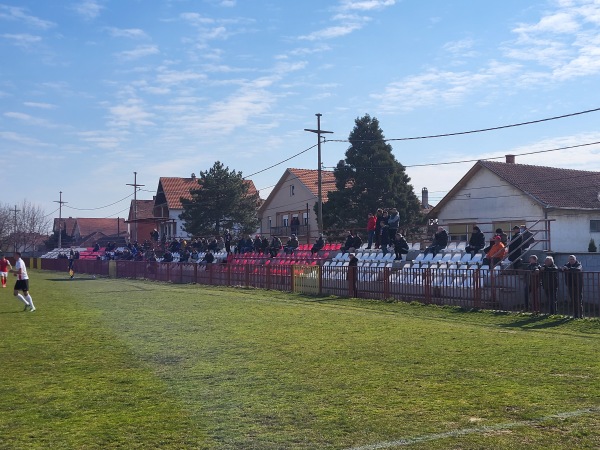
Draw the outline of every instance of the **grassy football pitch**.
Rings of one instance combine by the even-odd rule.
[[[346,449],[365,450],[403,448],[426,449],[600,449],[600,321],[467,311],[449,308],[333,298],[313,298],[273,291],[232,289],[123,280],[95,279],[82,275],[70,281],[65,273],[31,271],[31,292],[38,311],[25,313],[9,288],[0,290],[0,449],[187,449]]]

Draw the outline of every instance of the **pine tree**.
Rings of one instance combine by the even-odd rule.
[[[218,161],[208,171],[200,172],[198,179],[199,188],[191,190],[192,200],[181,198],[184,210],[180,217],[184,222],[185,231],[196,236],[212,234],[220,234],[224,228],[235,228],[240,232],[246,234],[255,232],[258,225],[257,212],[260,200],[257,192],[249,193],[249,182],[243,179],[241,172],[231,171]]]
[[[323,206],[323,221],[325,229],[345,230],[366,227],[367,216],[369,212],[375,213],[377,208],[397,208],[400,215],[401,225],[413,224],[421,219],[420,203],[410,184],[410,178],[406,175],[404,167],[397,161],[392,153],[392,147],[384,141],[384,136],[377,119],[368,115],[355,119],[355,126],[349,136],[350,146],[346,152],[346,158],[338,163],[334,171],[337,191],[328,192],[328,200]]]

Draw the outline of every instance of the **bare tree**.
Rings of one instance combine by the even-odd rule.
[[[7,244],[8,250],[18,249],[22,252],[34,252],[38,247],[42,245],[49,232],[51,223],[51,218],[47,216],[42,208],[33,204],[25,199],[17,209],[16,220],[14,211],[8,208],[8,214],[7,227],[10,231]],[[1,227],[2,215],[3,208],[0,208],[0,225]]]

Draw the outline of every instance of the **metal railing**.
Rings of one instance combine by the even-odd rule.
[[[401,301],[416,301],[426,304],[448,305],[471,309],[485,309],[562,315],[580,317],[600,317],[600,272],[583,272],[578,278],[569,278],[569,274],[559,273],[556,285],[543,285],[540,276],[528,271],[476,268],[428,268],[360,267],[350,269],[346,266],[289,264],[210,264],[205,266],[195,263],[168,263],[152,262],[78,260],[75,266],[76,274],[91,274],[117,278],[144,279],[175,283],[194,283],[206,285],[269,289],[302,293],[310,295],[327,295]],[[35,258],[29,263],[32,268],[67,272],[68,261],[63,259],[45,259]]]

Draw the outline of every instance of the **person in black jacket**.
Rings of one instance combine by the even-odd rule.
[[[551,314],[556,314],[556,307],[559,279],[558,273],[559,271],[558,267],[555,265],[553,257],[547,256],[544,261],[544,265],[540,267],[541,283],[544,291],[546,303],[546,310]]]
[[[407,254],[409,250],[407,241],[401,233],[397,233],[395,237],[394,242],[395,260],[401,260],[403,254]]]
[[[582,316],[583,284],[583,269],[581,264],[573,254],[568,257],[568,263],[563,266],[561,270],[564,272],[565,280],[572,305],[573,317],[578,318]]]
[[[469,243],[465,250],[465,251],[473,256],[485,247],[485,237],[478,226],[474,226],[472,234],[470,238]]]
[[[522,247],[522,236],[520,232],[520,228],[516,225],[513,229],[513,234],[511,238],[510,242],[508,246],[508,259],[511,263],[513,269],[519,269],[522,262],[522,258],[521,258],[523,250]]]
[[[311,249],[311,253],[313,256],[316,252],[317,253],[324,248],[325,243],[322,235],[320,235],[316,242],[312,247]]]
[[[426,248],[424,254],[432,253],[434,256],[441,250],[445,248],[448,244],[449,237],[447,231],[441,226],[438,227],[438,232],[435,233],[432,243],[432,245]]]

